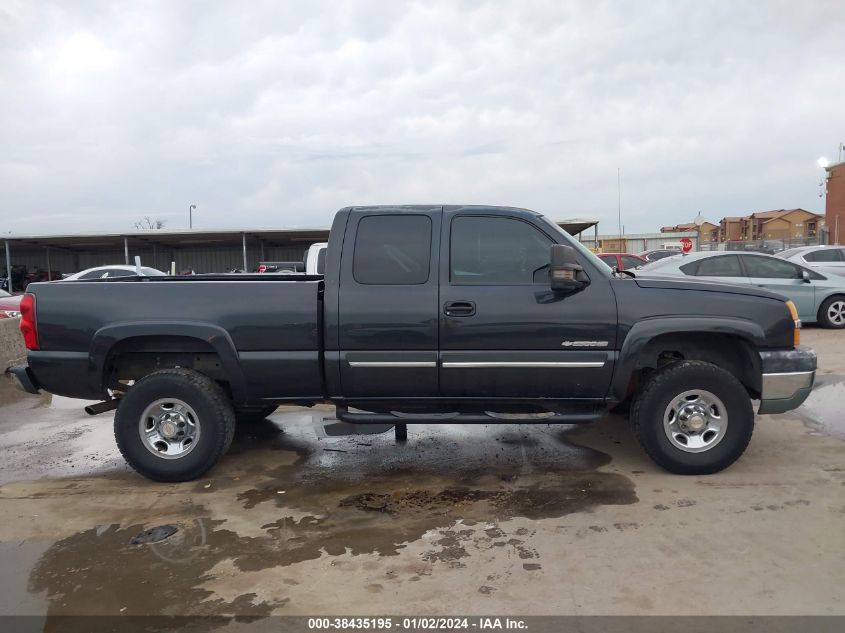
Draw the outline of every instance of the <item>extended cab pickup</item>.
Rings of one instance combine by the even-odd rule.
[[[27,365],[11,370],[24,389],[105,402],[89,407],[91,413],[117,408],[114,421],[117,443],[126,460],[143,475],[161,481],[184,481],[205,473],[228,449],[237,422],[264,416],[280,404],[335,403],[339,419],[350,422],[395,424],[400,440],[408,423],[584,422],[599,418],[610,408],[626,409],[642,446],[657,463],[674,473],[711,473],[727,467],[743,453],[754,428],[753,400],[760,400],[759,413],[780,413],[801,405],[813,387],[816,354],[799,344],[800,325],[794,307],[782,297],[761,289],[682,280],[651,279],[613,271],[554,223],[532,211],[507,207],[437,206],[351,207],[338,211],[331,229],[324,276],[230,275],[191,277],[141,277],[30,285],[22,304],[22,329],[29,352]],[[541,412],[546,416],[507,416]]]

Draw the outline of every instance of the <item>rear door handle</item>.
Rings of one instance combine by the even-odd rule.
[[[448,316],[458,317],[473,316],[476,311],[475,303],[471,301],[452,301],[444,303],[444,314]]]

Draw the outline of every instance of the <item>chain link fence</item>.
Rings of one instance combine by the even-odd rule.
[[[826,244],[824,233],[813,237],[803,237],[780,239],[765,239],[741,241],[736,239],[723,242],[700,242],[699,251],[724,251],[755,252],[771,254],[798,247],[822,245]]]

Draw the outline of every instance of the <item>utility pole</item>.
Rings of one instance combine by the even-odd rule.
[[[192,229],[192,212],[195,208],[196,210],[196,205],[192,204],[189,207],[189,228]]]
[[[621,216],[621,170],[618,166],[617,171],[617,178],[618,200],[618,219],[619,241],[619,248],[618,246],[620,252],[624,250],[622,243],[623,231]]]

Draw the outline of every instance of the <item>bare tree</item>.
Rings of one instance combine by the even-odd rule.
[[[166,221],[161,219],[153,219],[149,216],[144,216],[143,218],[134,224],[134,228],[141,230],[159,230],[164,228]]]

